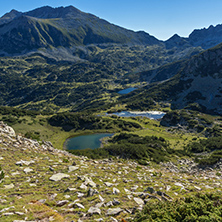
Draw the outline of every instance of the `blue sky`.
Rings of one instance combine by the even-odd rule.
[[[137,31],[141,30],[145,31],[161,40],[167,39],[176,33],[186,38],[194,29],[206,28],[212,25],[222,24],[222,0],[109,0],[42,0],[3,0],[4,3],[1,3],[0,12],[0,16],[13,9],[24,12],[43,6],[48,5],[54,7],[73,5],[82,11],[91,13],[112,23],[129,29]]]

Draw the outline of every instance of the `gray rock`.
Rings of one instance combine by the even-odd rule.
[[[91,187],[96,188],[96,184],[90,179],[86,177],[84,184],[87,186],[88,185]]]
[[[32,172],[33,170],[33,169],[26,167],[28,168],[26,168],[23,170],[26,174]]]
[[[62,207],[63,206],[69,202],[68,200],[64,200],[57,202],[56,206],[58,207]]]
[[[104,184],[108,187],[114,186],[113,185],[113,184],[109,182],[105,182]]]
[[[125,190],[126,194],[130,194],[131,193],[130,190],[129,190],[125,188],[124,187],[124,192]]]
[[[162,200],[167,201],[171,201],[171,200],[164,196],[161,196]]]
[[[108,207],[113,206],[113,202],[112,201],[108,201],[110,202],[106,203],[106,207]]]
[[[11,173],[12,176],[20,175],[20,172],[16,171],[16,172]],[[0,173],[1,173],[1,172],[0,171]]]
[[[169,191],[171,187],[172,186],[168,185],[166,187],[166,191]]]
[[[9,184],[11,185],[4,185],[4,188],[7,189],[13,189],[14,188],[14,184]]]
[[[112,220],[112,222],[118,222],[118,220],[112,217],[110,217],[110,220]]]
[[[82,204],[78,203],[75,203],[75,206],[79,207],[77,208],[85,209],[85,208]]]
[[[82,189],[87,190],[88,187],[83,183],[84,184],[80,184],[82,185],[78,188]]]
[[[77,197],[79,198],[84,196],[84,193],[77,192]]]
[[[21,161],[19,161],[15,163],[17,166],[22,166],[23,164],[23,162]]]
[[[11,216],[15,214],[12,212],[6,212],[8,213],[4,213],[1,215],[6,216]]]
[[[203,190],[199,187],[195,186],[193,187],[199,191]]]
[[[46,202],[46,199],[41,199],[37,202],[39,202],[43,204]]]
[[[71,196],[69,195],[65,195],[63,196],[67,199],[71,198]]]
[[[110,208],[109,210],[108,208],[106,215],[108,216],[117,215],[123,211],[123,209],[119,208]]]
[[[0,213],[2,213],[11,209],[15,209],[15,207],[13,205],[12,207],[4,208],[0,211]]]
[[[102,203],[97,203],[95,206],[95,207],[100,208],[103,206],[104,206],[104,202],[100,202]]]
[[[119,205],[120,205],[120,201],[119,201],[115,199],[112,201],[112,202],[114,206]]]
[[[94,195],[94,190],[91,188],[89,188],[87,196],[90,197]]]
[[[134,201],[139,205],[144,205],[144,201],[140,198],[136,198],[135,196]]]
[[[67,172],[71,172],[79,169],[79,167],[77,166],[69,166],[69,171]]]
[[[104,198],[103,197],[99,195],[99,198],[101,202],[104,202]]]
[[[21,160],[21,161],[24,165],[28,166],[35,163],[36,162],[32,160],[30,161],[25,161]]]
[[[21,212],[15,212],[15,214],[21,216],[25,215],[25,213]]]
[[[137,190],[139,186],[137,185],[136,185],[132,187],[131,190],[132,191],[133,191]]]
[[[21,220],[15,220],[12,222],[35,222],[37,221],[33,221]]]
[[[114,186],[113,190],[113,194],[116,195],[120,193],[120,191],[116,188]]]
[[[56,193],[52,194],[49,198],[50,200],[54,200],[55,198],[55,197],[59,194]]]
[[[63,192],[69,192],[76,191],[76,188],[68,188]]]
[[[55,174],[49,178],[49,180],[54,181],[59,181],[64,178],[69,178],[70,176],[70,175],[62,173],[58,173],[56,174]]]
[[[49,170],[53,172],[54,171],[54,167],[53,169],[50,165]]]
[[[88,213],[89,215],[98,214],[100,215],[101,214],[101,210],[99,208],[95,207],[90,207],[88,211]]]

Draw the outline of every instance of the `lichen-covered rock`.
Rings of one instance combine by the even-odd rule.
[[[98,214],[100,215],[101,214],[101,210],[99,208],[95,207],[90,207],[88,211],[88,213],[89,215]]]
[[[123,211],[123,209],[119,208],[112,208],[108,209],[108,210],[106,214],[108,216],[117,215]]]
[[[49,180],[54,181],[59,181],[64,178],[69,178],[70,176],[70,175],[62,173],[58,173],[56,174],[55,174],[49,178]]]

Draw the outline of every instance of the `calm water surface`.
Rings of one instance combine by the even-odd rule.
[[[99,134],[94,134],[78,136],[68,139],[67,140],[65,143],[65,145],[66,149],[71,150],[80,150],[88,148],[95,149],[100,147],[101,143],[101,141],[100,140],[105,137],[109,137],[113,135],[114,134],[105,133],[101,133]]]
[[[134,111],[136,112],[130,111],[121,111],[123,112],[118,112],[110,114],[105,114],[108,115],[116,115],[122,117],[138,117],[136,116],[146,117],[152,119],[159,119],[163,117],[166,113],[157,111],[153,111],[141,112],[137,111],[139,112]]]
[[[138,88],[131,87],[126,89],[125,89],[118,92],[118,93],[122,95],[127,94],[137,89]]]

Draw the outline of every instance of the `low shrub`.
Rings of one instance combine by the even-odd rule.
[[[214,221],[217,222],[221,221],[222,215],[222,200],[221,193],[199,193],[175,200],[171,202],[159,202],[155,200],[150,200],[148,204],[144,208],[141,212],[138,213],[132,221],[137,222],[147,221],[160,222],[164,221],[179,222],[194,222],[199,221],[210,222]]]

